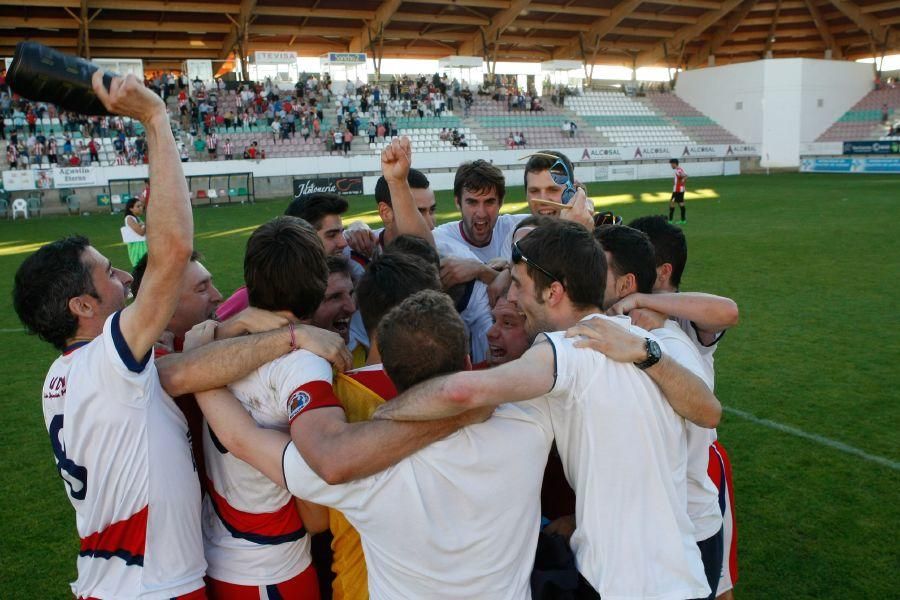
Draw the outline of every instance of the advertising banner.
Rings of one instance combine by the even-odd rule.
[[[3,186],[8,191],[31,190],[36,188],[34,171],[27,169],[18,169],[16,170],[8,170],[2,172]]]
[[[874,173],[900,173],[900,157],[896,158],[808,158],[802,159],[800,168],[801,172],[851,173],[859,173],[863,174]]]
[[[896,141],[845,141],[843,144],[843,154],[847,155],[858,154],[900,154],[900,142]]]
[[[54,168],[52,171],[55,188],[80,187],[94,186],[99,185],[97,179],[97,170],[93,167],[68,167],[64,168]]]
[[[367,59],[367,55],[364,53],[346,53],[330,52],[328,55],[328,61],[332,63],[337,63],[356,64],[365,63]]]
[[[296,64],[297,56],[296,52],[284,51],[256,51],[254,54],[254,60],[255,64]]]
[[[324,192],[345,195],[363,195],[363,176],[351,176],[349,177],[307,178],[295,178],[293,182],[294,198],[297,199],[311,194]]]

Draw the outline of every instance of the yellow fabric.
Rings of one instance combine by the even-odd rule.
[[[333,582],[333,600],[365,600],[369,597],[367,585],[367,572],[364,555],[359,535],[340,512],[329,508],[330,529],[333,537],[332,546],[333,555],[332,570],[336,576]],[[334,392],[341,402],[349,422],[357,422],[369,420],[377,407],[384,403],[384,399],[374,392],[346,375],[338,374],[334,381]]]
[[[361,344],[357,344],[351,353],[352,357],[352,368],[357,369],[365,366],[366,365],[368,350],[366,347]]]

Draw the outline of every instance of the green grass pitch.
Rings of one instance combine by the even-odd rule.
[[[731,296],[740,306],[741,324],[724,338],[717,354],[717,393],[724,406],[741,412],[726,412],[718,432],[733,461],[740,546],[740,580],[735,593],[741,598],[885,598],[897,593],[900,558],[900,441],[898,284],[900,249],[900,178],[873,176],[780,174],[690,179],[687,233],[690,254],[682,288]],[[7,598],[71,598],[67,582],[73,580],[78,546],[73,515],[54,466],[40,407],[40,387],[55,350],[22,332],[9,300],[14,273],[23,258],[40,244],[70,233],[84,233],[121,268],[129,264],[119,238],[120,216],[96,215],[0,222],[0,486],[0,596]],[[195,210],[196,243],[224,295],[240,284],[244,245],[253,227],[283,212],[286,201]],[[666,210],[670,180],[589,184],[590,195],[628,219]],[[351,199],[351,214],[377,220],[371,196]],[[439,192],[439,214],[441,221],[455,218],[450,192]],[[521,187],[508,190],[506,210],[523,210]],[[810,434],[806,437],[774,428],[772,422]],[[762,424],[746,415],[770,421]]]

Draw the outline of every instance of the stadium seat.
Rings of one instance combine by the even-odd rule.
[[[18,214],[27,219],[29,218],[28,211],[28,206],[27,201],[23,198],[18,198],[13,201],[12,206],[12,219],[15,220]]]

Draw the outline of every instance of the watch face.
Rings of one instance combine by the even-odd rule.
[[[648,358],[656,362],[661,359],[661,351],[660,347],[656,341],[652,340],[648,340]]]

